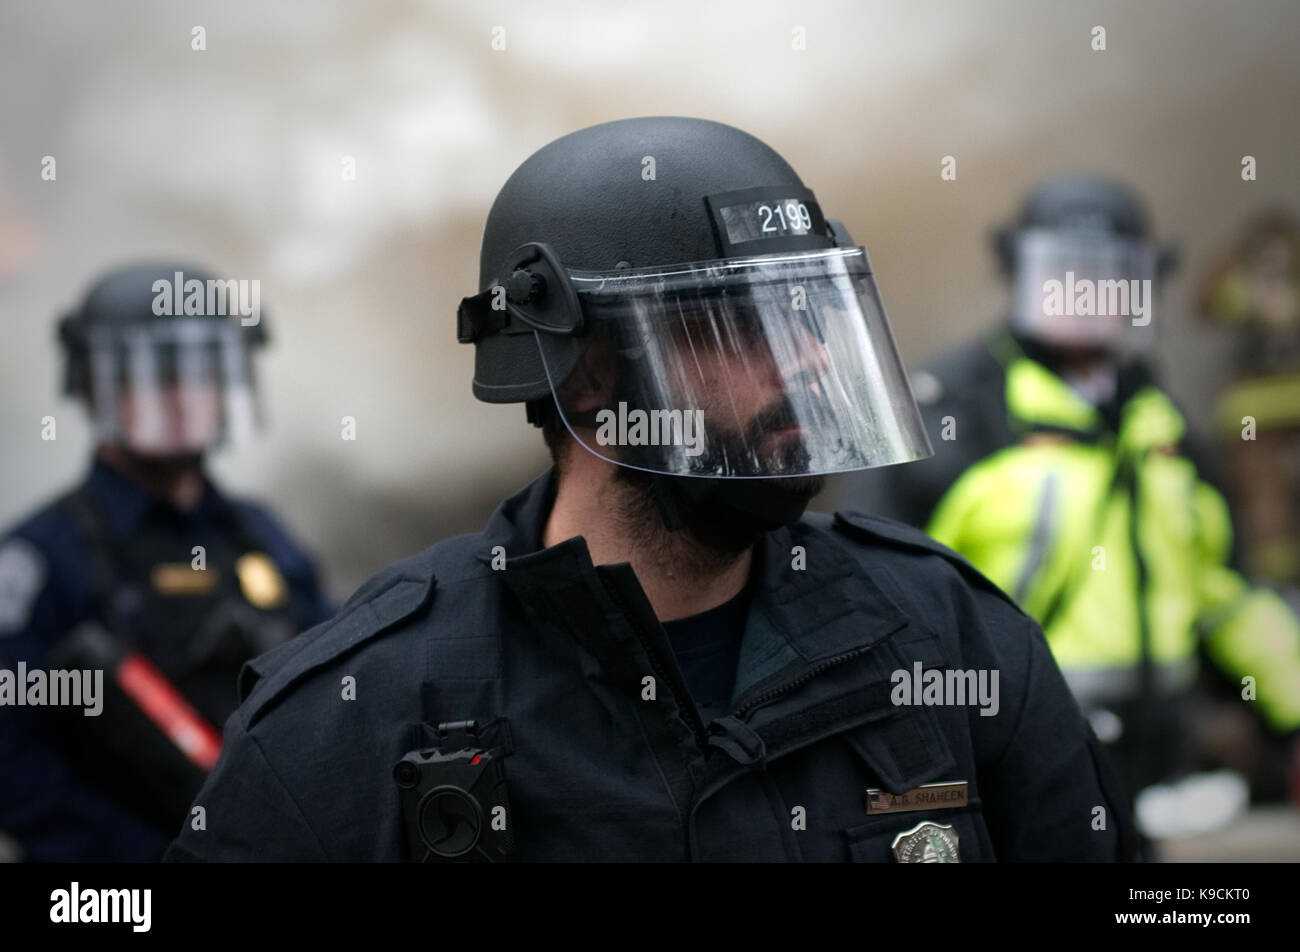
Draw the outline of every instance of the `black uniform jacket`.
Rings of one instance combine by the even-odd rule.
[[[961,558],[902,524],[861,515],[816,516],[764,537],[755,554],[754,585],[729,716],[701,724],[666,639],[629,565],[594,566],[580,536],[542,550],[539,541],[555,488],[553,471],[501,506],[483,533],[451,539],[384,570],[359,589],[336,617],[249,663],[241,676],[242,705],[226,724],[224,750],[168,860],[399,860],[409,858],[393,765],[421,740],[422,725],[473,719],[487,728],[504,758],[515,861],[892,861],[898,836],[927,821],[952,828],[960,860],[1117,860],[1134,855],[1131,822],[1092,734],[1056,668],[1039,627]],[[997,705],[899,703],[901,678],[936,668],[997,672]],[[869,814],[868,788],[898,794],[943,781],[966,781],[966,807]]]

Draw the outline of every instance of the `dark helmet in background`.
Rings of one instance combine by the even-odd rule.
[[[220,280],[190,263],[161,262],[133,265],[109,272],[94,283],[80,306],[60,321],[58,330],[65,360],[64,391],[86,401],[98,441],[116,443],[139,455],[149,457],[190,456],[242,438],[253,428],[257,415],[251,353],[266,341],[258,282]]]
[[[842,224],[825,218],[815,196],[780,155],[750,134],[719,123],[692,118],[654,117],[604,123],[560,138],[528,158],[504,185],[489,214],[483,236],[478,294],[463,299],[458,314],[458,338],[476,346],[474,394],[488,403],[527,402],[534,422],[552,400],[577,443],[598,457],[668,479],[674,493],[729,505],[772,527],[794,520],[807,503],[784,505],[771,479],[832,473],[923,458],[932,453],[886,319],[865,250],[853,244]]]
[[[1149,320],[1159,279],[1172,272],[1178,257],[1172,245],[1159,246],[1152,240],[1147,212],[1139,195],[1123,184],[1099,177],[1073,176],[1054,179],[1041,184],[1027,197],[1015,222],[995,231],[995,245],[1001,270],[1012,284],[1011,324],[1021,336],[1049,345],[1108,349],[1148,343],[1152,329]]]

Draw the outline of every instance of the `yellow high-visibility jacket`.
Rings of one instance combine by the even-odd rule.
[[[1057,662],[1082,702],[1102,703],[1138,693],[1144,654],[1159,689],[1174,690],[1194,678],[1199,638],[1209,657],[1234,680],[1242,680],[1243,697],[1254,697],[1268,723],[1280,733],[1300,729],[1300,622],[1282,599],[1268,589],[1253,587],[1227,565],[1233,536],[1226,503],[1179,450],[1186,424],[1168,397],[1148,380],[1127,378],[1109,418],[1003,334],[945,357],[914,380],[937,457],[864,475],[855,489],[854,508],[911,521],[970,560],[1042,624]]]

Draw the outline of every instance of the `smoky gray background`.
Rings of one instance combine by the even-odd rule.
[[[1141,188],[1160,236],[1182,241],[1183,269],[1158,306],[1159,360],[1170,389],[1199,424],[1226,372],[1227,341],[1189,313],[1200,272],[1251,212],[1273,203],[1298,208],[1300,6],[1292,2],[997,3],[678,3],[162,2],[4,2],[0,19],[0,524],[9,524],[78,480],[87,466],[89,433],[78,407],[60,395],[54,323],[102,269],[158,253],[194,260],[232,278],[259,279],[272,343],[258,366],[269,427],[256,442],[213,458],[214,475],[230,490],[269,502],[321,561],[330,591],[342,597],[378,568],[448,535],[479,528],[496,503],[546,467],[546,451],[519,406],[487,406],[471,398],[472,349],[455,344],[456,303],[477,289],[478,243],[495,191],[522,160],[550,140],[581,127],[625,116],[674,114],[712,118],[747,129],[786,155],[825,207],[868,247],[898,343],[909,367],[994,321],[1003,305],[988,236],[1041,176],[1068,171],[1108,172]],[[1258,182],[1240,180],[1242,155],[1257,157]],[[957,157],[957,181],[939,180],[942,156]],[[42,156],[57,158],[57,182],[41,181]],[[340,439],[342,416],[357,418],[356,442]],[[1091,50],[1092,26],[1107,28],[1107,51]],[[39,438],[44,415],[57,418],[57,441]],[[342,157],[356,157],[356,181],[341,180]],[[192,27],[205,27],[207,51],[191,50]],[[505,27],[506,50],[491,49],[495,26]],[[805,29],[806,50],[792,50],[793,28]]]

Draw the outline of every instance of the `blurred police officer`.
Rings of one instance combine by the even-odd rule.
[[[1145,210],[1132,190],[1108,180],[1071,176],[1045,183],[1028,197],[1017,222],[997,233],[996,249],[1010,285],[1010,317],[1005,325],[938,358],[912,378],[937,455],[914,466],[857,475],[842,500],[853,507],[910,522],[967,557],[1041,623],[1057,662],[1134,790],[1209,762],[1190,742],[1189,720],[1201,704],[1193,688],[1200,646],[1237,687],[1245,683],[1256,708],[1280,738],[1300,729],[1300,631],[1293,615],[1273,592],[1251,587],[1228,566],[1232,528],[1224,501],[1189,458],[1185,420],[1152,378],[1150,360],[1160,279],[1174,264],[1173,248],[1152,241]]]
[[[1234,511],[1238,513],[1244,563],[1253,576],[1290,588],[1294,597],[1300,598],[1300,221],[1282,209],[1267,209],[1248,222],[1232,247],[1212,263],[1201,285],[1200,314],[1226,331],[1233,346],[1228,361],[1232,378],[1219,396],[1215,414],[1218,434],[1227,450],[1225,463],[1230,475]],[[1243,442],[1244,425],[1252,439]]]
[[[31,860],[157,860],[220,748],[219,727],[237,705],[235,683],[242,662],[329,616],[310,561],[264,508],[222,494],[205,473],[204,453],[249,429],[255,420],[251,353],[266,340],[259,295],[238,295],[236,282],[220,282],[185,262],[130,266],[104,276],[58,328],[66,360],[65,391],[84,402],[93,421],[97,448],[85,482],[0,538],[0,666],[10,671],[10,695],[0,709],[0,827],[19,842]],[[50,671],[103,671],[97,714],[54,707],[33,689],[43,681],[47,690],[56,682]]]
[[[825,473],[917,459],[930,453],[865,256],[778,153],[743,131],[705,120],[649,117],[597,125],[557,140],[530,157],[505,184],[485,224],[478,294],[461,302],[458,339],[476,345],[474,395],[490,403],[522,402],[551,445],[556,467],[498,509],[483,533],[446,541],[375,576],[328,623],[249,664],[221,760],[197,799],[207,823],[184,825],[169,859],[967,861],[1001,859],[1116,859],[1132,854],[1129,822],[1090,732],[1034,624],[962,560],[908,527],[868,517],[800,518]],[[980,673],[987,703],[929,690],[957,670]]]

